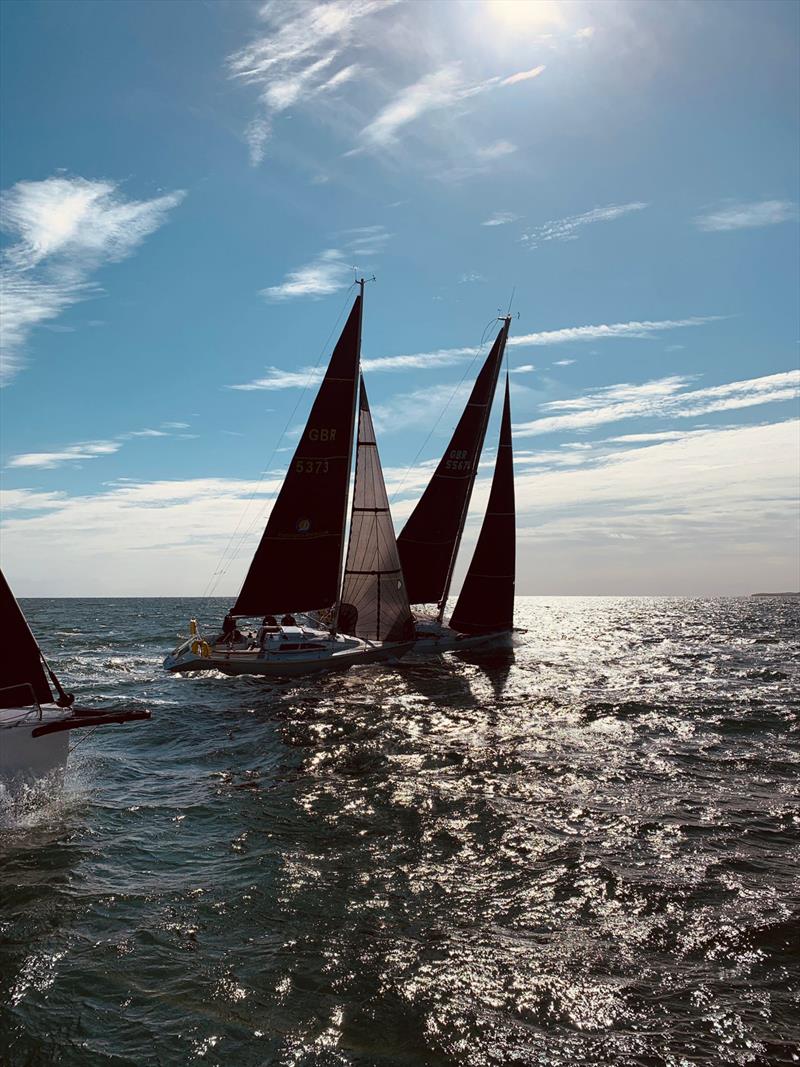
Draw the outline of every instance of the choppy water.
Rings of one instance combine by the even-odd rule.
[[[165,676],[159,660],[198,603],[177,600],[27,601],[28,615],[56,667],[84,701],[147,705],[152,722],[97,731],[74,748],[65,791],[38,805],[0,811],[0,1061],[16,1065],[170,1064],[403,1065],[769,1065],[795,1062],[798,1042],[797,715],[800,604],[789,600],[519,599],[516,622],[530,629],[513,654],[371,668],[284,687],[249,679]]]

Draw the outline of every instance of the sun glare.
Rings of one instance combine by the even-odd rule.
[[[509,29],[521,31],[543,29],[564,24],[565,19],[564,5],[558,0],[484,0],[487,11],[495,22]]]

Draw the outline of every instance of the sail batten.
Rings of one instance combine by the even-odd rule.
[[[280,491],[232,612],[236,616],[245,616],[299,612],[331,607],[337,600],[343,556],[357,390],[361,328],[362,296],[357,296],[331,359]]]
[[[488,505],[474,553],[449,625],[452,629],[465,634],[478,634],[511,631],[513,627],[515,572],[515,506],[509,382],[507,374],[499,444]]]
[[[48,703],[53,701],[53,695],[45,673],[41,652],[22,611],[1,570],[0,573],[0,621],[2,625],[3,639],[0,643],[0,708],[25,707],[37,702]]]
[[[410,602],[414,604],[442,603],[446,598],[475,480],[508,333],[509,322],[505,321],[479,374],[448,446],[426,488],[398,538],[398,546]]]
[[[366,640],[392,642],[408,640],[413,633],[413,623],[404,581],[366,390],[362,378],[360,391],[356,469],[349,544],[345,568],[340,615],[341,628],[348,633]]]

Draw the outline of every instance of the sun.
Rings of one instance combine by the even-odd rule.
[[[506,28],[518,31],[535,30],[561,26],[565,20],[564,4],[559,0],[484,0],[485,7],[492,20]]]

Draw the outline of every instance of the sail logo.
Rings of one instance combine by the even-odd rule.
[[[313,441],[330,442],[335,441],[336,435],[336,428],[311,428],[308,432],[309,440]]]
[[[310,531],[311,525],[311,521],[307,518],[298,519],[295,527],[297,532],[302,534]]]

